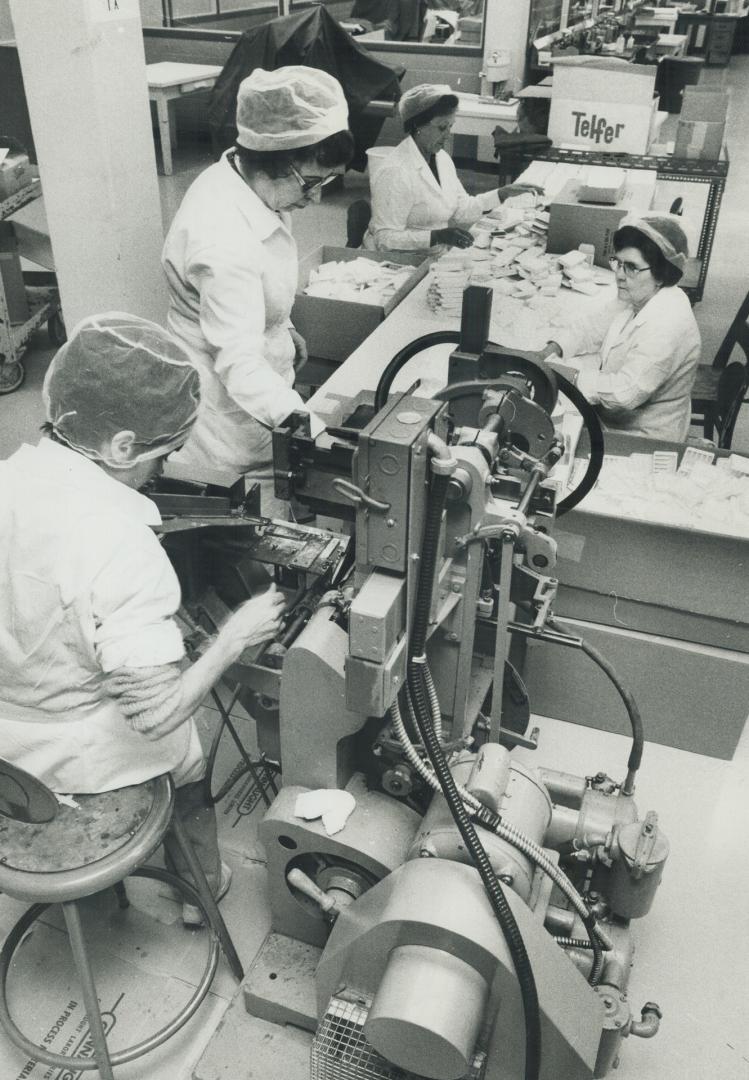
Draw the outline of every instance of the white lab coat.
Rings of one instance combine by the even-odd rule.
[[[147,667],[178,662],[184,655],[182,638],[173,617],[180,603],[180,587],[173,569],[150,526],[160,523],[159,511],[150,500],[115,480],[87,458],[45,438],[35,447],[24,445],[9,460],[0,463],[0,549],[2,584],[0,591],[0,754],[60,792],[99,792],[137,783],[171,770],[178,785],[199,779],[206,768],[197,731],[192,719],[158,741],[132,730],[116,703],[101,687],[105,674],[123,667]]]
[[[271,429],[293,411],[306,408],[293,386],[295,349],[289,330],[298,276],[297,248],[289,227],[289,215],[270,210],[235,171],[225,156],[204,171],[190,186],[167,234],[162,259],[170,290],[169,329],[181,341],[201,374],[201,405],[198,419],[183,450],[171,459],[178,465],[192,468],[198,476],[202,466],[209,471],[267,476],[271,474]]]
[[[378,168],[371,181],[372,205],[372,218],[363,243],[364,248],[386,250],[407,250],[431,247],[431,232],[449,226],[466,228],[473,224],[485,213],[497,207],[500,201],[497,189],[475,196],[469,196],[458,178],[454,164],[447,151],[441,150],[434,157],[439,178],[438,182],[412,137],[408,136],[387,157]]]
[[[565,328],[554,332],[554,339],[567,357],[597,352],[601,361],[592,371],[584,367],[578,380],[578,386],[591,403],[598,406],[606,426],[631,434],[683,442],[687,437],[691,412],[691,392],[701,351],[700,334],[687,296],[679,287],[662,287],[636,314],[632,307],[619,301],[591,313]]]

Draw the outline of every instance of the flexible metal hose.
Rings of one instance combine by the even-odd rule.
[[[590,913],[584,901],[573,884],[560,868],[548,858],[543,850],[525,835],[503,821],[493,831],[525,855],[554,882],[569,900],[586,925],[590,920]],[[433,772],[419,755],[408,736],[399,705],[396,700],[388,711],[397,737],[411,766],[432,789],[439,792],[441,788]],[[483,806],[476,797],[461,785],[457,785],[458,792],[466,805],[475,813]],[[613,947],[610,937],[600,925],[595,924],[594,932],[597,939],[606,951]]]
[[[525,1032],[525,1080],[538,1080],[540,1073],[541,1049],[541,1024],[537,990],[532,969],[522,936],[502,887],[463,802],[432,722],[432,706],[424,677],[426,641],[442,514],[446,498],[449,476],[437,474],[433,478],[427,507],[413,625],[410,638],[407,671],[417,727],[452,816],[481,879],[511,956],[518,980],[524,1012]]]

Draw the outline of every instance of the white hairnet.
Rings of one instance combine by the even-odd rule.
[[[301,66],[286,66],[270,72],[260,68],[254,70],[240,85],[238,93],[236,123],[238,133],[237,141],[240,146],[257,151],[289,150],[313,145],[338,132],[348,128],[348,107],[340,83],[329,74],[316,68]]]
[[[665,213],[652,212],[641,215],[629,214],[620,223],[618,228],[629,227],[637,229],[655,243],[669,263],[683,273],[685,268],[688,254],[688,243],[687,238],[677,216]]]
[[[116,311],[84,319],[73,330],[68,341],[54,356],[44,381],[43,396],[47,418],[54,431],[66,444],[90,458],[102,461],[111,467],[128,467],[138,462],[163,455],[183,444],[197,415],[200,396],[199,374],[182,348],[163,328],[145,319]],[[139,452],[125,465],[108,460],[106,449],[113,436],[122,431],[134,431]]]
[[[399,100],[398,109],[401,120],[405,123],[429,109],[446,96],[458,97],[448,84],[420,84],[406,91]]]

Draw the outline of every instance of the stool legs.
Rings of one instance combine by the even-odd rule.
[[[170,825],[170,829],[188,866],[197,890],[209,916],[212,926],[220,941],[222,950],[235,977],[240,981],[244,978],[244,971],[223,918],[217,905],[203,869],[185,833],[183,825],[178,815],[174,814]]]
[[[114,884],[114,890],[120,910],[125,910],[129,908],[130,904],[125,887],[124,882],[121,881]]]
[[[74,960],[81,983],[84,1001],[93,1047],[95,1060],[102,1080],[114,1080],[98,999],[81,925],[79,912],[76,901],[68,901],[61,904],[63,910]]]

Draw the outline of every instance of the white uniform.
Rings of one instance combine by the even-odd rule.
[[[41,779],[55,791],[84,793],[110,790],[172,771],[178,785],[198,780],[205,770],[204,759],[195,724],[190,720],[160,740],[151,740],[131,729],[115,701],[102,690],[103,674],[124,667],[147,667],[178,662],[184,653],[181,635],[173,617],[180,603],[180,587],[173,569],[150,526],[161,522],[153,502],[114,479],[87,458],[45,438],[35,447],[25,445],[0,466],[0,557],[3,563],[0,593],[0,755]]]
[[[271,429],[293,411],[306,408],[293,388],[295,348],[289,330],[298,276],[297,248],[289,227],[289,214],[272,212],[235,171],[225,156],[203,172],[188,190],[168,232],[162,256],[170,292],[169,329],[185,347],[201,375],[201,412],[184,449],[171,459],[178,465],[218,471],[271,476]]]
[[[589,315],[567,328],[554,332],[554,339],[562,348],[564,357],[599,352],[600,362],[598,370],[583,370],[578,381],[579,388],[592,404],[598,405],[606,426],[631,434],[684,442],[688,433],[691,411],[691,394],[701,350],[700,334],[687,296],[679,287],[660,288],[638,313],[620,302]]]
[[[440,149],[435,156],[439,183],[412,137],[408,136],[390,153],[377,170],[371,182],[372,204],[372,218],[363,243],[364,248],[386,250],[407,250],[431,247],[431,231],[451,226],[465,228],[473,224],[485,213],[497,207],[500,201],[497,189],[475,196],[469,196],[458,178],[454,164],[446,151]]]

